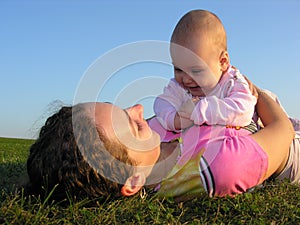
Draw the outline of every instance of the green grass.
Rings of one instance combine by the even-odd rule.
[[[250,193],[240,195],[234,198],[209,198],[205,195],[184,203],[177,203],[168,199],[160,199],[153,195],[138,195],[134,197],[121,199],[94,205],[91,207],[88,201],[73,202],[71,201],[64,207],[52,202],[43,202],[39,199],[32,197],[24,197],[21,192],[15,192],[15,188],[24,183],[26,179],[26,161],[29,147],[33,141],[28,140],[0,138],[0,224],[110,224],[275,224],[300,224],[300,188],[286,183],[278,184],[272,183],[268,184],[263,188]]]
[[[20,139],[8,138],[0,138],[0,185],[1,191],[3,190],[8,191],[21,185],[25,182],[27,177],[26,168],[26,160],[29,153],[29,148],[33,141],[33,140]]]

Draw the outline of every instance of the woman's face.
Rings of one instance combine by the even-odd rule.
[[[91,110],[92,115],[95,115],[95,123],[98,129],[102,130],[107,138],[113,141],[117,141],[126,146],[128,151],[129,157],[136,161],[139,168],[144,170],[144,172],[148,175],[160,154],[160,137],[156,132],[152,131],[143,117],[143,106],[138,104],[124,110],[112,104],[106,103],[90,103],[87,110]]]

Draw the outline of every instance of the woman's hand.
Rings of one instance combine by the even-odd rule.
[[[257,98],[258,98],[258,94],[259,88],[252,83],[245,75],[244,77],[247,82],[248,82],[249,88],[252,93],[252,95],[256,97]]]

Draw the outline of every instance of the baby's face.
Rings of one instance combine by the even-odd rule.
[[[193,96],[204,97],[215,87],[219,80],[222,74],[222,71],[220,63],[219,54],[216,54],[215,51],[209,41],[205,40],[205,38],[192,37],[185,41],[179,41],[175,44],[171,42],[170,50],[173,66],[174,64],[174,73],[176,81],[184,88],[190,92]]]

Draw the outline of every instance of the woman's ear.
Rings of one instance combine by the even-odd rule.
[[[230,61],[229,55],[227,51],[223,51],[220,56],[220,61],[221,71],[223,71],[223,72],[227,70],[229,65]]]
[[[142,173],[136,173],[127,179],[124,185],[121,189],[121,192],[123,196],[131,196],[137,193],[144,185],[146,181],[146,178],[144,174]]]

